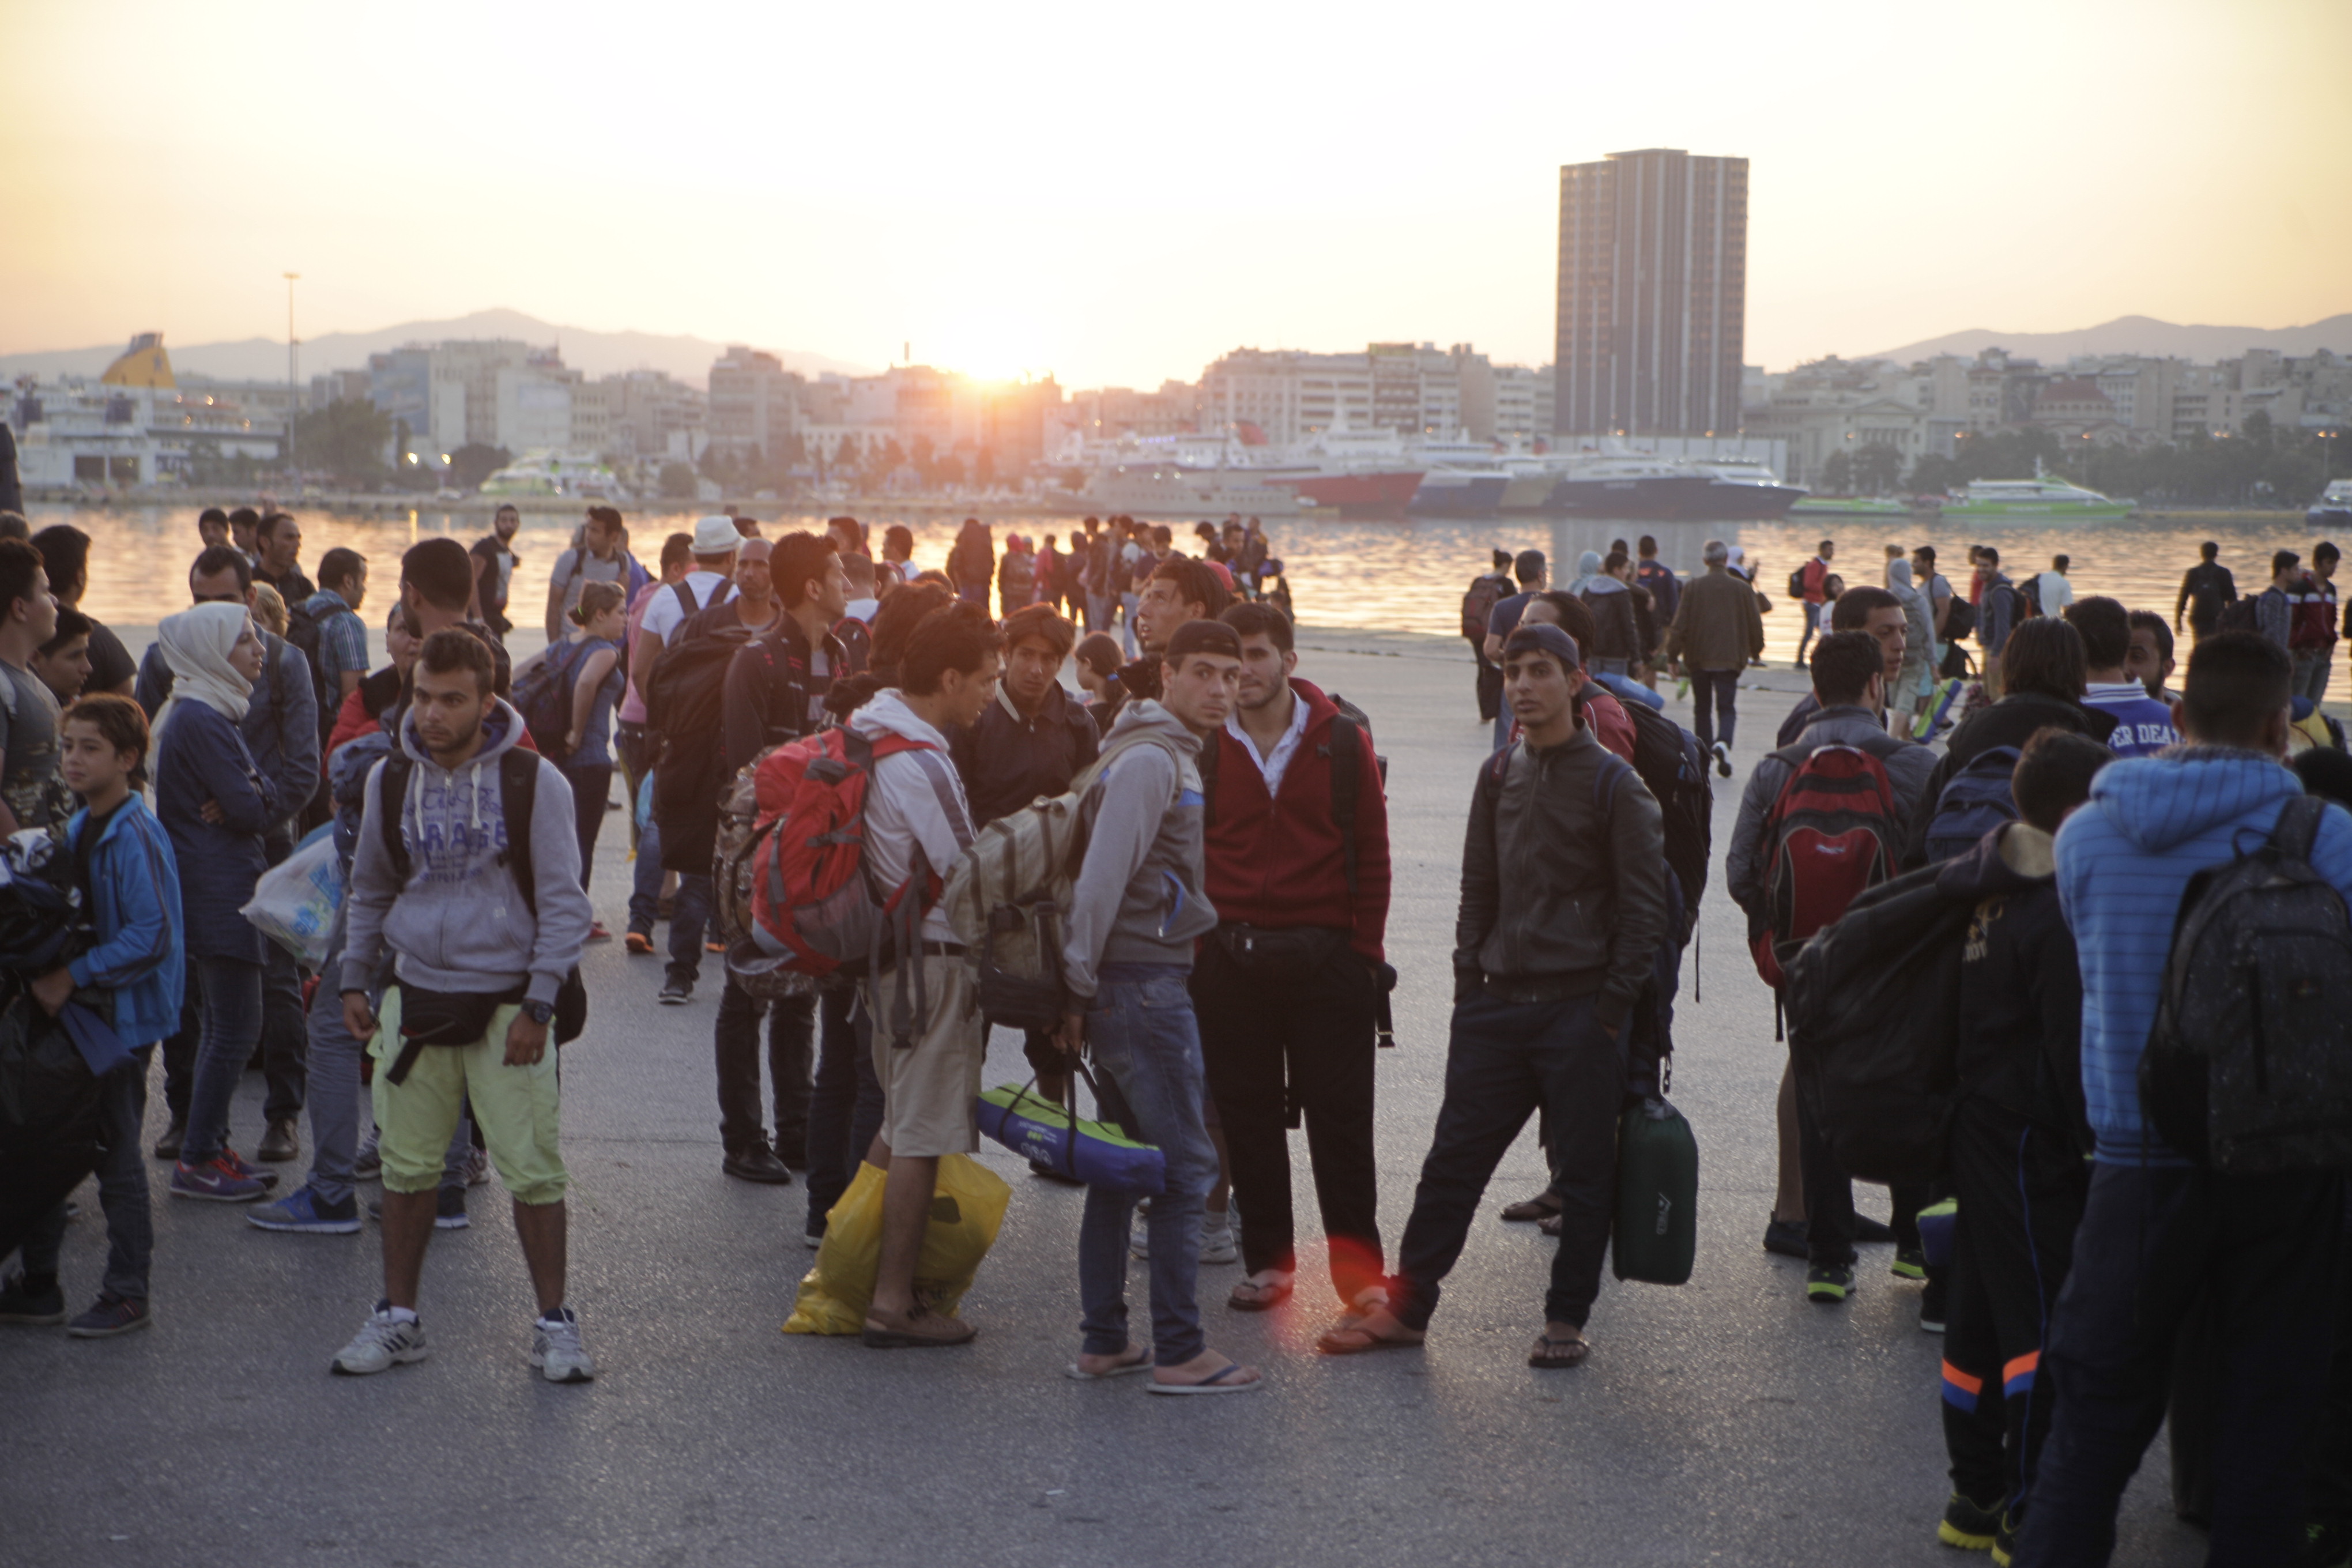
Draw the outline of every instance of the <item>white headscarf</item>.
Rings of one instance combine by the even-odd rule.
[[[193,700],[215,709],[234,723],[240,723],[247,711],[253,684],[230,664],[229,652],[253,625],[247,608],[238,604],[208,603],[164,618],[158,626],[158,641],[174,680],[173,694],[158,712],[152,730],[159,747],[169,718],[182,700]]]

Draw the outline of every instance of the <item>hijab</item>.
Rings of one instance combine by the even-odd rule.
[[[242,721],[247,710],[253,684],[229,663],[229,652],[252,624],[248,610],[242,605],[210,602],[164,618],[158,626],[158,641],[174,681],[173,694],[157,713],[152,729],[159,749],[170,718],[182,701],[193,701],[214,709],[235,724]]]

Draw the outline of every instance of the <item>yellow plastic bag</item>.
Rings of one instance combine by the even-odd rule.
[[[782,1332],[841,1335],[860,1333],[871,1300],[878,1262],[886,1172],[863,1163],[852,1184],[827,1215],[827,1228],[813,1268],[801,1282],[793,1310]],[[954,1154],[940,1158],[931,1210],[917,1267],[915,1285],[938,1313],[952,1313],[997,1237],[1012,1191],[1003,1179],[967,1155]]]

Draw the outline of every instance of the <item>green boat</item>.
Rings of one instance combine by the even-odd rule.
[[[1977,481],[1964,487],[1958,497],[1945,503],[1941,510],[1945,518],[2087,519],[2101,520],[2123,518],[2136,510],[2135,502],[2115,500],[2053,477],[2025,479]]]
[[[1924,508],[1905,497],[1841,498],[1809,496],[1790,508],[1790,516],[1906,517],[1919,510],[1933,510],[1932,503]]]

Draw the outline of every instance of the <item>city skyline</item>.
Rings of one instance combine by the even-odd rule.
[[[506,7],[422,8],[391,44],[367,18],[265,5],[233,23],[163,7],[12,12],[0,35],[27,71],[0,197],[19,238],[0,259],[0,352],[69,348],[157,329],[176,343],[282,334],[289,270],[303,337],[503,303],[552,321],[765,344],[878,366],[900,355],[985,375],[1054,373],[1065,385],[1156,385],[1240,344],[1306,348],[1392,340],[1475,343],[1500,363],[1543,364],[1552,356],[1559,169],[1629,147],[1667,146],[1747,159],[1752,171],[1745,358],[1775,368],[1987,324],[2030,332],[2137,312],[2175,321],[2304,322],[2343,311],[2352,213],[2327,197],[2327,151],[2352,132],[2352,104],[2329,77],[2352,49],[2352,12],[2339,5],[1979,8],[1968,21],[1819,5],[1759,32],[1753,12],[1723,7],[1669,31],[1597,7],[1525,9],[1497,30],[1402,33],[1403,14],[1343,32],[1299,10],[1210,10],[1148,47],[1078,7],[1031,6],[1021,27],[947,12],[776,17],[687,3],[654,29],[628,7],[583,8],[556,29]],[[1387,78],[1413,103],[1412,134],[1366,139],[1313,83]],[[1575,93],[1550,93],[1519,61],[1578,58]],[[775,81],[723,75],[735,59],[761,61]]]

